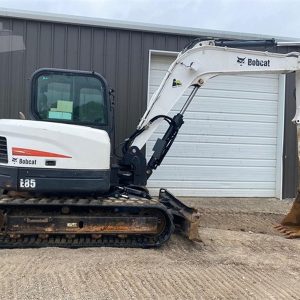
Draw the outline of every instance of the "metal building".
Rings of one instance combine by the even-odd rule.
[[[163,166],[158,169],[149,182],[149,188],[165,186],[179,195],[194,196],[232,196],[293,197],[295,193],[296,175],[296,150],[295,129],[291,123],[295,108],[293,75],[252,75],[250,76],[227,76],[215,78],[199,91],[186,115],[186,122]],[[19,110],[28,115],[29,101],[29,87],[31,74],[40,67],[49,67],[86,70],[93,70],[102,74],[116,92],[116,145],[123,141],[135,128],[147,105],[147,101],[158,85],[168,66],[187,42],[196,37],[207,39],[213,38],[232,39],[271,39],[267,36],[253,35],[166,26],[162,27],[135,23],[115,22],[105,20],[50,14],[41,14],[9,10],[1,10],[0,15],[0,29],[7,35],[12,35],[23,39],[25,45],[13,51],[0,51],[0,118],[17,118]],[[299,50],[294,48],[281,47],[271,49],[257,48],[261,50],[286,52]],[[150,155],[154,140],[162,130],[161,127],[146,146],[146,154]]]

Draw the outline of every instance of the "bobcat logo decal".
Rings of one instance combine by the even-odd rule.
[[[237,63],[241,64],[239,65],[242,66],[245,62],[246,57],[242,58],[241,57],[237,57]]]

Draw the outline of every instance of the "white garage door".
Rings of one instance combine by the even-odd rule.
[[[155,170],[148,183],[150,190],[155,193],[159,187],[167,188],[177,196],[217,196],[224,197],[228,196],[251,197],[281,197],[281,171],[282,137],[284,76],[271,74],[263,75],[231,76],[222,76],[212,79],[199,91],[185,114],[185,122],[180,131],[177,138],[162,165]],[[152,54],[150,61],[149,84],[149,98],[158,87],[168,67],[175,58],[171,55]],[[162,125],[148,142],[146,147],[147,159],[151,156],[153,146],[157,138],[162,136],[165,131],[166,126]],[[169,115],[173,115],[179,111],[188,95],[187,94],[180,100]]]

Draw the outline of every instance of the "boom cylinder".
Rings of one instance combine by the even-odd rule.
[[[195,85],[193,88],[192,92],[191,93],[183,106],[180,111],[180,114],[183,115],[187,109],[197,92],[200,87],[199,85]]]

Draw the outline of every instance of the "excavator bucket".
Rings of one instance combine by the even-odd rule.
[[[280,224],[275,226],[275,228],[285,235],[288,238],[300,238],[300,72],[296,72],[296,112],[295,116],[292,121],[293,123],[297,125],[297,133],[298,167],[298,190],[296,198],[289,213],[285,217]]]
[[[290,211],[284,218],[281,222],[281,223],[275,226],[276,229],[282,233],[288,238],[300,238],[300,193],[298,190],[297,196],[294,202]]]

